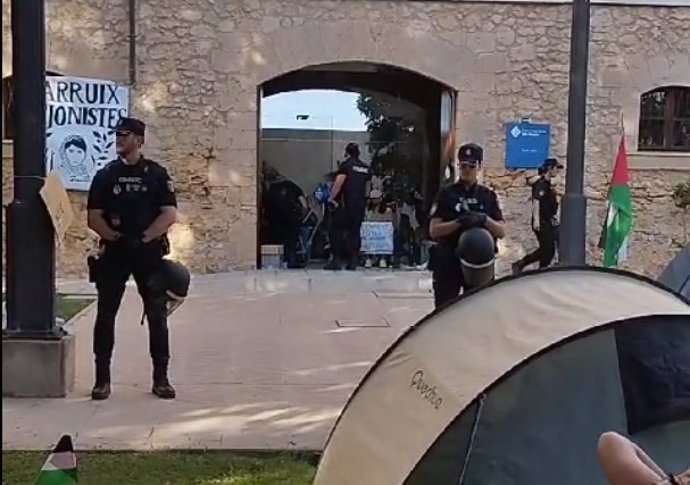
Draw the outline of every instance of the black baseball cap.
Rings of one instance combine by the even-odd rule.
[[[141,136],[145,136],[145,131],[146,125],[141,121],[135,118],[127,117],[121,117],[114,129],[115,132],[129,132],[136,135]]]
[[[458,159],[462,164],[462,162],[476,165],[480,165],[483,160],[483,151],[482,147],[478,145],[473,143],[469,143],[461,146],[458,151]]]

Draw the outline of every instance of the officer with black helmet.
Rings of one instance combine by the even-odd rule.
[[[496,239],[505,237],[505,226],[501,208],[496,193],[491,189],[478,183],[478,171],[483,160],[483,149],[476,144],[470,143],[460,147],[458,154],[460,165],[460,176],[458,181],[440,190],[431,209],[429,231],[431,238],[437,241],[430,256],[429,267],[433,273],[433,286],[436,309],[457,297],[462,290],[467,290],[485,283],[487,274],[493,279],[493,255],[496,251]]]
[[[347,270],[355,270],[359,262],[359,254],[361,245],[360,230],[365,217],[368,194],[370,190],[371,172],[370,167],[360,160],[360,153],[359,146],[355,143],[348,143],[345,149],[346,160],[341,163],[336,174],[329,202],[332,217],[331,238],[333,257],[324,269],[340,270],[344,262]]]
[[[110,365],[114,343],[115,320],[129,277],[133,276],[143,301],[145,315],[148,321],[150,354],[153,362],[153,393],[163,399],[173,399],[177,393],[168,380],[169,342],[167,319],[169,298],[164,256],[169,252],[167,232],[177,219],[177,204],[173,181],[164,167],[142,155],[141,150],[145,133],[145,124],[136,118],[121,118],[115,129],[117,158],[98,171],[92,181],[87,202],[88,226],[100,236],[98,259],[89,259],[91,279],[96,285],[98,294],[97,313],[94,329],[93,349],[95,356],[95,384],[92,390],[92,400],[108,399],[111,391]],[[185,281],[183,276],[177,287],[184,287]]]
[[[555,188],[551,182],[564,167],[556,158],[550,158],[545,160],[538,171],[539,177],[532,185],[532,213],[531,224],[538,241],[538,248],[512,264],[512,272],[517,275],[528,266],[538,262],[540,268],[548,267],[553,261],[557,247],[559,235],[559,225],[557,216],[559,203]]]

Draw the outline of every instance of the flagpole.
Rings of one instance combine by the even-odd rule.
[[[586,199],[584,195],[584,165],[586,126],[587,80],[589,54],[590,0],[573,0],[571,32],[570,79],[568,116],[566,186],[563,202],[559,247],[560,262],[565,265],[584,265],[586,261]]]

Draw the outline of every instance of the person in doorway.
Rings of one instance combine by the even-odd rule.
[[[468,229],[478,227],[487,229],[493,237],[495,244],[497,239],[505,237],[505,224],[498,198],[494,190],[478,183],[478,171],[483,160],[483,148],[472,143],[461,146],[458,152],[460,167],[460,176],[458,181],[440,190],[430,211],[429,234],[436,244],[430,253],[429,268],[432,272],[435,307],[440,307],[457,297],[461,292],[469,289],[463,274],[461,261],[456,251],[460,236]]]
[[[360,160],[360,153],[359,146],[355,143],[349,143],[346,147],[345,152],[346,160],[341,163],[337,172],[331,192],[329,203],[332,212],[331,239],[333,257],[324,269],[331,270],[340,270],[344,261],[347,270],[355,270],[359,264],[359,255],[361,243],[360,232],[361,226],[365,216],[368,194],[370,190],[371,172],[369,166]]]
[[[303,190],[295,183],[282,175],[273,167],[265,165],[264,171],[264,178],[265,188],[263,198],[264,213],[268,221],[270,239],[283,245],[287,267],[291,269],[304,268],[306,263],[297,253],[297,249],[299,241],[301,224],[308,206]]]
[[[557,247],[559,234],[558,213],[558,198],[553,184],[553,180],[563,166],[555,157],[546,160],[539,170],[540,177],[532,184],[532,193],[531,197],[532,207],[531,224],[539,245],[537,249],[512,264],[513,275],[523,271],[525,267],[538,262],[540,268],[548,267],[553,261]]]
[[[597,450],[600,463],[604,473],[610,485],[690,485],[690,468],[677,475],[673,475],[666,472],[659,466],[637,445],[623,436],[615,432],[610,431],[602,434],[598,441]]]

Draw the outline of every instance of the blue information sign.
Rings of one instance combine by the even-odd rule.
[[[539,167],[549,155],[550,143],[550,124],[537,124],[526,122],[512,122],[506,124],[506,168],[517,169],[534,169]]]

